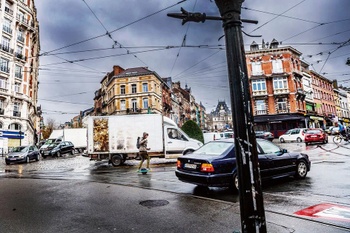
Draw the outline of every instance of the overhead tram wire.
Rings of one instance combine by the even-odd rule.
[[[162,51],[167,49],[168,48],[164,48],[160,49],[156,49],[141,51],[134,52],[130,53],[120,54],[108,55],[96,57],[85,58],[73,60],[71,61],[57,63],[53,63],[45,64],[44,66],[56,65],[69,63],[82,62],[82,61],[95,60],[106,58],[122,56],[133,54],[144,53],[149,52]]]
[[[302,0],[302,1],[293,6],[280,14],[276,15],[277,16],[273,18],[263,24],[256,28],[252,31],[248,34],[250,34],[266,25],[277,18],[281,16],[292,9],[304,2],[307,0]]]
[[[161,12],[171,8],[184,2],[188,0],[182,0],[174,4],[164,8],[160,10],[150,14],[132,22],[127,24],[123,26],[113,30],[109,32],[110,34],[122,29],[126,27],[141,21],[152,16],[157,14]],[[103,34],[93,37],[77,42],[61,47],[50,51],[45,53],[46,54],[41,54],[38,56],[42,55],[46,55],[51,53],[57,51],[70,47],[96,39],[101,37],[108,36],[108,34]]]
[[[284,42],[288,40],[298,36],[305,33],[310,31],[318,27],[331,24],[336,23],[342,22],[345,21],[349,21],[350,19],[350,18],[347,19],[339,20],[323,23],[319,25],[313,27],[301,32],[286,39],[282,40],[282,42]]]
[[[305,22],[317,24],[321,24],[319,22],[311,21],[312,20],[307,20],[300,18],[288,16],[274,13],[260,10],[248,8],[249,7],[242,7],[242,9],[247,10],[258,12],[262,13],[267,14],[278,16],[280,17],[292,19]]]
[[[204,61],[210,58],[218,53],[222,51],[223,50],[218,50],[220,51],[217,51],[211,54],[207,57],[201,60],[195,64],[186,69],[174,76],[174,78],[179,76],[185,72],[191,69],[199,64]]]
[[[332,56],[330,55],[339,49],[343,47],[347,44],[349,45],[350,43],[350,39],[346,41],[341,45],[339,46],[338,47],[328,54],[326,61],[324,62],[322,67],[319,72],[320,73],[321,73],[324,67],[328,61],[330,56]]]
[[[181,50],[182,46],[185,46],[186,44],[186,39],[187,35],[190,25],[191,24],[187,24],[187,26],[185,34],[183,38],[183,40],[181,46],[180,46],[177,54],[172,67],[170,72],[170,76],[171,76],[176,63],[177,63],[177,61],[179,57]],[[197,0],[196,0],[192,9],[192,12],[194,12],[195,7],[197,3]]]
[[[115,45],[119,44],[121,48],[125,47],[119,42],[115,41],[109,31],[107,29],[102,22],[97,16],[91,8],[85,1],[86,0],[81,0],[84,2],[91,12],[100,23],[102,26],[106,31],[106,33],[111,40],[112,40],[114,44],[113,45],[113,49]],[[134,57],[140,61],[141,62],[148,67],[150,66],[148,65],[142,60],[134,54]],[[128,53],[130,52],[128,51],[130,50],[126,49]]]

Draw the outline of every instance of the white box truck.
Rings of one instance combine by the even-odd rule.
[[[87,119],[88,136],[87,155],[91,160],[107,160],[114,166],[118,166],[124,163],[128,159],[133,159],[137,157],[139,151],[136,146],[137,138],[142,136],[144,131],[149,134],[148,141],[148,146],[150,149],[147,153],[152,157],[175,158],[179,156],[193,151],[203,145],[200,141],[191,138],[179,128],[175,122],[168,118],[158,114],[137,114],[133,115],[94,116],[92,116]]]
[[[63,129],[53,130],[49,137],[46,141],[44,145],[40,148],[41,153],[43,154],[46,149],[50,144],[54,143],[58,143],[62,141],[69,141],[73,143],[74,147],[79,153],[84,151],[87,147],[87,128],[70,128],[68,129]]]

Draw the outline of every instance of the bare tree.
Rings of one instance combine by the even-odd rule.
[[[47,119],[47,124],[43,126],[45,127],[43,128],[42,133],[43,139],[45,139],[49,138],[49,137],[54,129],[56,128],[56,121],[54,119],[50,118]]]

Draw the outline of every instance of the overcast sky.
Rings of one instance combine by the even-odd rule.
[[[113,64],[126,68],[145,66],[156,72],[162,77],[172,77],[174,82],[180,81],[183,88],[186,84],[191,88],[197,102],[202,102],[208,113],[216,106],[219,100],[224,100],[230,104],[225,51],[222,23],[218,21],[207,21],[203,23],[187,23],[181,26],[181,20],[167,17],[167,13],[179,13],[181,7],[191,12],[203,12],[211,16],[220,16],[214,0],[189,0],[181,2],[177,0],[61,0],[54,1],[36,0],[40,30],[41,51],[39,77],[39,104],[42,108],[45,121],[50,118],[59,123],[69,121],[82,110],[93,107],[94,92],[100,87],[100,81],[106,73],[112,71]],[[245,49],[249,49],[249,45],[254,41],[261,45],[262,41],[271,42],[274,38],[285,46],[293,46],[302,53],[304,60],[310,64],[312,69],[331,80],[336,79],[344,86],[350,86],[350,67],[345,64],[350,54],[350,25],[350,0],[298,0],[294,1],[280,0],[247,0],[243,3],[242,18],[260,21],[257,25],[244,23],[242,31],[254,35],[263,35],[259,38],[244,36]],[[179,47],[183,44],[188,47]]]

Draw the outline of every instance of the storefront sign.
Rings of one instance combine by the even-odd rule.
[[[323,121],[324,119],[322,117],[310,116],[310,119],[314,120]]]

